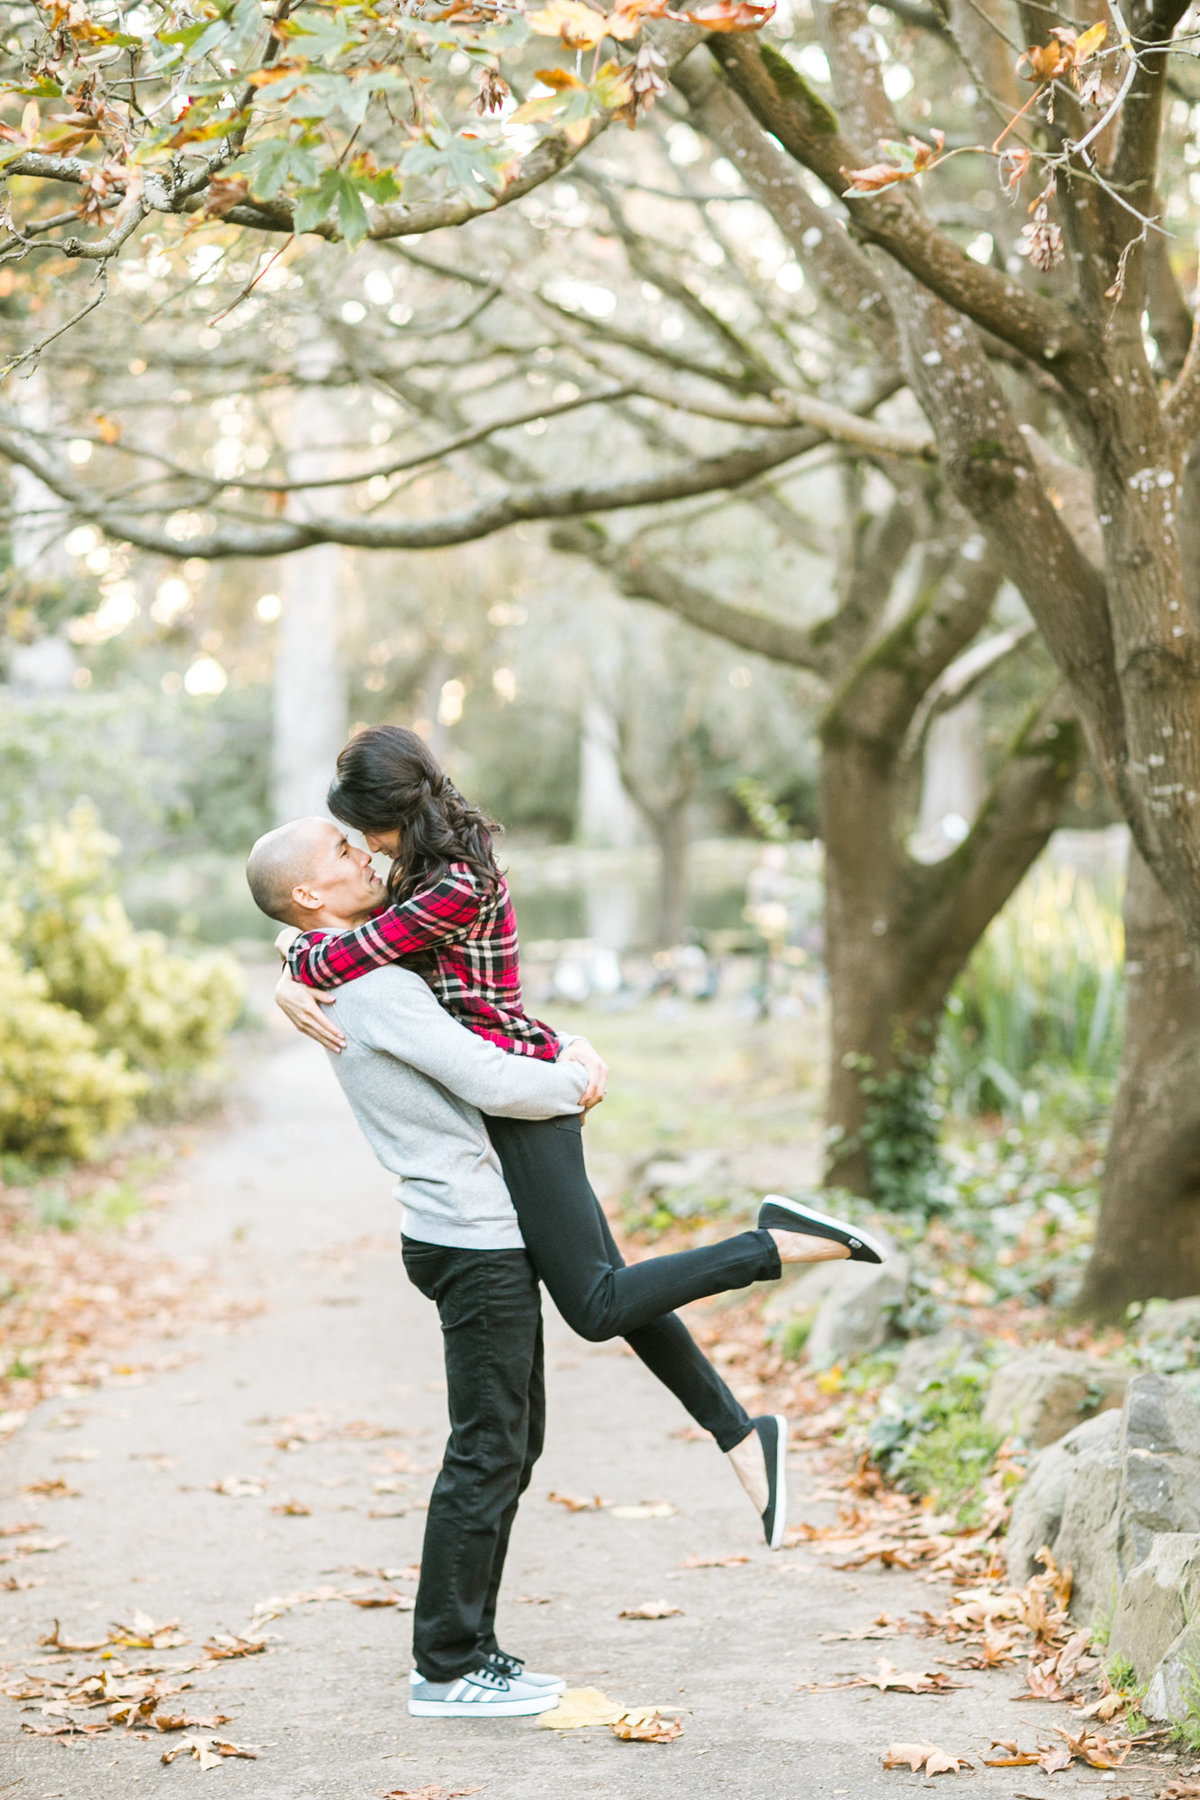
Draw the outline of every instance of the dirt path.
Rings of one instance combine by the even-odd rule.
[[[683,1707],[684,1735],[668,1746],[620,1743],[607,1729],[557,1734],[526,1721],[436,1724],[405,1714],[410,1622],[392,1606],[363,1609],[344,1598],[313,1599],[278,1612],[269,1653],[207,1665],[196,1647],[214,1632],[246,1632],[259,1602],[323,1590],[411,1594],[429,1482],[445,1429],[436,1315],[403,1277],[397,1212],[322,1057],[309,1046],[283,1038],[248,1071],[237,1122],[203,1135],[154,1231],[164,1257],[209,1259],[214,1283],[262,1309],[225,1335],[204,1330],[174,1346],[178,1365],[141,1383],[45,1404],[6,1450],[0,1468],[0,1526],[30,1521],[62,1548],[5,1563],[0,1576],[39,1583],[0,1592],[1,1685],[106,1667],[98,1651],[52,1661],[37,1644],[56,1618],[72,1640],[102,1640],[111,1621],[179,1619],[188,1647],[117,1651],[127,1662],[202,1663],[170,1710],[231,1715],[216,1735],[261,1752],[204,1772],[188,1757],[160,1765],[169,1737],[111,1731],[87,1741],[31,1736],[21,1724],[53,1725],[39,1700],[0,1699],[0,1800],[106,1800],[199,1781],[233,1795],[354,1800],[427,1786],[483,1789],[488,1800],[561,1800],[570,1791],[604,1800],[670,1800],[710,1793],[757,1800],[858,1800],[927,1786],[924,1776],[881,1768],[890,1741],[927,1739],[973,1759],[974,1769],[936,1784],[972,1796],[1152,1795],[1166,1778],[1162,1764],[1110,1775],[981,1769],[991,1738],[1050,1739],[1068,1709],[1014,1703],[1021,1676],[1011,1669],[965,1675],[961,1690],[931,1697],[860,1689],[804,1696],[794,1684],[870,1670],[881,1652],[905,1669],[957,1654],[935,1640],[821,1645],[818,1634],[938,1603],[944,1593],[909,1574],[837,1571],[804,1550],[768,1555],[745,1500],[713,1447],[681,1436],[684,1419],[623,1347],[587,1347],[554,1321],[549,1331],[550,1440],[514,1535],[501,1640],[530,1661],[631,1704]],[[629,1504],[668,1498],[672,1515],[626,1518],[549,1503],[551,1489]],[[682,1612],[654,1622],[620,1621],[618,1611],[662,1599]],[[750,1559],[731,1567],[681,1568],[687,1558],[734,1554]],[[42,1499],[22,1489],[64,1479],[78,1496]]]

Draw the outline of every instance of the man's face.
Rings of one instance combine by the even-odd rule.
[[[350,845],[340,827],[330,822],[321,822],[314,830],[314,843],[309,872],[304,883],[294,890],[296,899],[313,924],[335,921],[357,923],[377,910],[384,896],[384,885],[373,868],[370,853]]]

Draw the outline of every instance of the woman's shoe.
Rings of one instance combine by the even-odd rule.
[[[781,1415],[764,1415],[754,1419],[753,1424],[763,1451],[768,1483],[768,1503],[761,1516],[766,1543],[773,1551],[781,1546],[787,1523],[787,1475],[786,1462],[788,1427],[787,1419]]]
[[[757,1222],[758,1228],[791,1231],[805,1235],[819,1237],[845,1245],[850,1251],[849,1260],[878,1264],[886,1260],[887,1253],[883,1245],[862,1229],[824,1214],[807,1205],[784,1196],[772,1194],[765,1197],[760,1206]]]

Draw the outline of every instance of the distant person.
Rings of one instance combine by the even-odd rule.
[[[519,1058],[553,1061],[563,1047],[553,1028],[528,1016],[522,1002],[516,920],[506,881],[495,860],[492,821],[460,795],[419,735],[399,727],[364,728],[343,748],[326,802],[335,817],[362,832],[369,850],[393,857],[386,892],[364,923],[332,934],[320,925],[313,902],[298,901],[293,914],[313,929],[279,934],[294,983],[282,982],[279,1003],[298,1028],[336,1052],[343,1036],[299,986],[327,988],[354,981],[386,964],[405,962],[423,975],[446,1010],[474,1033]],[[568,1119],[490,1119],[489,1130],[533,1265],[566,1322],[590,1342],[621,1336],[727,1454],[761,1518],[767,1544],[778,1547],[786,1522],[786,1420],[750,1417],[704,1357],[674,1310],[690,1301],[780,1275],[780,1261],[883,1260],[879,1247],[861,1231],[789,1199],[769,1195],[759,1212],[758,1229],[706,1247],[625,1267],[585,1170],[580,1114]],[[607,1071],[602,1064],[584,1096],[585,1107],[602,1097]]]

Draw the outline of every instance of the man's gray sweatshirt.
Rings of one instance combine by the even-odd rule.
[[[330,1014],[348,1041],[340,1054],[328,1053],[360,1126],[382,1164],[400,1179],[395,1193],[403,1207],[404,1235],[438,1245],[484,1250],[521,1248],[523,1238],[481,1112],[530,1120],[578,1113],[587,1078],[580,1062],[550,1062],[506,1052],[460,1025],[441,1006],[423,980],[411,970],[387,965],[338,987]]]

